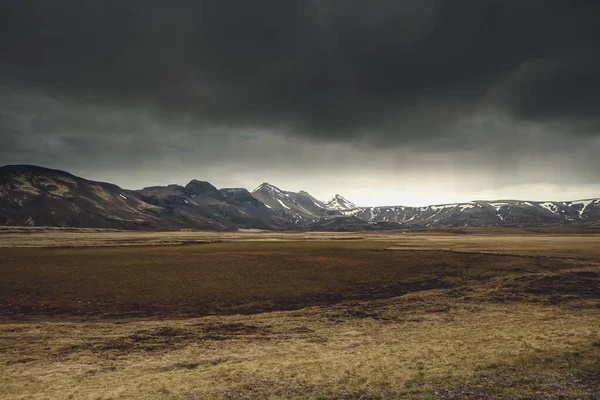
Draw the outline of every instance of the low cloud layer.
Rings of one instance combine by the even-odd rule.
[[[508,1],[484,0],[354,1],[330,0],[98,1],[60,0],[51,2],[8,0],[0,2],[0,163],[31,163],[66,169],[88,177],[113,181],[129,188],[203,178],[221,186],[253,186],[267,180],[288,189],[304,189],[321,196],[341,192],[360,204],[402,204],[466,200],[478,197],[600,196],[600,113],[600,3],[593,1]]]

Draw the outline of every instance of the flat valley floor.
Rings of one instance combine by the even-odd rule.
[[[417,232],[303,233],[244,232],[228,233],[182,232],[132,232],[0,227],[0,399],[524,399],[600,399],[600,231],[579,229],[464,229]]]

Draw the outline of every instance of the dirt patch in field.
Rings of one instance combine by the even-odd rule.
[[[560,354],[554,357],[536,357],[505,365],[493,366],[477,374],[471,382],[460,382],[448,383],[434,390],[432,394],[441,399],[467,399],[482,400],[486,399],[501,400],[515,399],[522,400],[552,400],[556,399],[573,400],[580,399],[595,400],[600,398],[600,348],[592,347],[579,351]]]
[[[573,272],[567,272],[550,276],[542,276],[528,283],[525,289],[527,293],[547,295],[558,295],[567,296],[571,295],[581,298],[600,298],[600,274],[592,271],[575,271]]]
[[[417,291],[458,287],[514,274],[547,274],[578,266],[579,261],[529,257],[518,257],[433,251],[389,251],[381,249],[381,244],[350,241],[335,242],[315,241],[276,243],[214,243],[196,246],[99,248],[91,249],[39,249],[34,252],[24,249],[7,249],[2,252],[2,268],[0,272],[0,317],[13,320],[76,318],[97,319],[124,319],[243,314],[290,310],[311,306],[324,306],[350,300],[368,300],[394,297]],[[590,282],[597,278],[580,276]]]
[[[207,252],[202,254],[206,256],[239,255],[255,255],[259,256],[264,255],[293,255],[294,253],[279,251],[272,251],[259,250],[255,251],[231,251],[211,252]]]
[[[566,304],[583,304],[600,306],[600,273],[590,270],[583,271],[567,271],[543,274],[527,274],[513,278],[504,283],[493,295],[494,299],[502,301],[516,301],[539,302],[547,305]]]
[[[77,352],[89,351],[101,357],[127,356],[133,353],[150,353],[171,351],[182,348],[191,344],[201,345],[208,342],[232,340],[269,340],[272,332],[269,326],[258,326],[242,323],[202,323],[186,328],[175,328],[167,326],[138,330],[128,335],[108,338],[89,338],[86,342],[74,344],[60,348],[53,356],[63,358]],[[26,358],[13,361],[13,363],[24,363],[32,361]]]
[[[126,355],[137,352],[154,352],[171,351],[184,346],[197,339],[198,335],[191,331],[166,326],[136,331],[130,335],[110,338],[92,340],[82,343],[66,346],[58,350],[56,356],[61,357],[65,357],[71,354],[83,351],[90,351],[95,354],[102,356],[119,355]]]

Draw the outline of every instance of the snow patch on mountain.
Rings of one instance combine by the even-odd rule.
[[[553,213],[555,213],[558,211],[558,207],[554,204],[550,202],[543,202],[545,203],[540,203],[539,205],[544,208]]]
[[[185,186],[173,185],[149,187],[139,190],[126,190],[112,184],[85,180],[61,171],[32,166],[0,166],[0,225],[35,225],[89,227],[126,229],[160,229],[169,230],[190,229],[286,229],[309,230],[412,229],[475,226],[581,226],[600,227],[600,202],[597,198],[567,201],[480,200],[466,203],[439,204],[416,207],[404,206],[360,207],[338,194],[325,202],[319,201],[306,192],[285,191],[267,183],[261,184],[251,193],[244,189],[218,189],[206,181],[192,180]]]
[[[292,208],[288,207],[285,203],[284,204],[282,200],[278,199],[276,199],[281,205],[283,207],[286,209],[288,209],[288,210]]]
[[[597,201],[594,199],[591,199],[587,200],[582,200],[571,202],[569,205],[573,206],[574,205],[576,206],[581,205],[581,208],[578,212],[580,216],[581,217],[586,209],[587,209],[589,205],[594,203]]]

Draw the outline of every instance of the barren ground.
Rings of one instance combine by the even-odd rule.
[[[0,399],[152,399],[257,398],[350,399],[355,398],[600,399],[600,235],[596,231],[568,229],[477,229],[404,233],[199,233],[193,232],[147,233],[83,230],[0,228]]]

